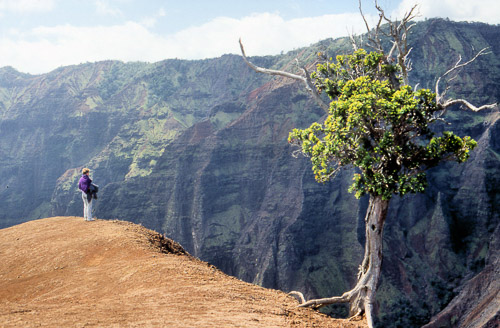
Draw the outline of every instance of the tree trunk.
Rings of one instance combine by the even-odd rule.
[[[373,308],[377,286],[380,277],[383,254],[382,248],[383,244],[383,230],[389,204],[389,200],[383,200],[381,196],[370,196],[370,200],[369,205],[365,219],[365,232],[366,236],[365,247],[365,253],[363,261],[358,274],[358,281],[357,286],[352,290],[357,290],[350,299],[350,308],[351,315],[355,315],[364,311],[366,316],[369,327],[373,327]]]
[[[382,262],[383,229],[388,210],[389,200],[383,200],[381,196],[370,196],[369,205],[365,219],[365,228],[366,232],[365,251],[364,258],[358,274],[358,282],[354,288],[340,296],[328,298],[311,300],[306,302],[301,292],[293,292],[289,293],[301,299],[301,307],[313,307],[318,308],[326,305],[340,303],[350,303],[350,313],[352,317],[364,313],[366,314],[367,323],[370,328],[374,328],[373,308],[376,290],[380,275]]]

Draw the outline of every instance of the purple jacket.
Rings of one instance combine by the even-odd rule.
[[[80,190],[85,191],[83,192],[87,193],[89,188],[92,181],[88,176],[88,175],[85,174],[80,178],[78,186]]]

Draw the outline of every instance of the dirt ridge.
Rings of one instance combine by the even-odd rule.
[[[0,230],[0,323],[0,327],[348,327],[365,327],[364,322],[332,319],[309,309],[297,308],[296,300],[280,291],[265,289],[226,275],[213,266],[191,256],[177,243],[155,232],[129,222],[99,220],[87,222],[77,217],[55,217],[28,222],[12,227]]]

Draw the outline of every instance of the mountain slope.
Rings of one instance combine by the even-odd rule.
[[[0,230],[0,327],[28,327],[109,326],[224,327],[364,327],[362,323],[334,320],[311,310],[299,309],[294,299],[279,291],[269,290],[237,280],[222,273],[217,269],[188,255],[180,245],[140,226],[120,221],[104,221],[86,222],[76,217],[56,217],[31,222]]]
[[[500,225],[492,236],[491,246],[487,259],[486,267],[477,275],[466,283],[458,294],[442,312],[432,318],[431,322],[421,328],[439,328],[452,326],[473,328],[477,327],[492,328],[500,327],[500,255],[498,251],[500,248]]]

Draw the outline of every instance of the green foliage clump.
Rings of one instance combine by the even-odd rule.
[[[436,113],[442,109],[436,104],[434,93],[427,89],[414,90],[411,86],[402,84],[402,80],[398,74],[400,70],[398,66],[385,63],[383,59],[384,55],[376,52],[368,53],[361,48],[351,55],[337,56],[336,62],[328,61],[317,66],[317,71],[311,74],[319,91],[325,91],[331,100],[328,116],[322,123],[315,122],[307,129],[294,129],[289,136],[289,142],[300,145],[303,153],[311,158],[313,171],[318,182],[328,181],[340,167],[353,166],[360,170],[353,177],[354,182],[350,189],[359,197],[367,193],[389,199],[395,194],[423,192],[427,184],[425,171],[444,160],[466,161],[469,156],[469,151],[476,146],[476,142],[469,137],[461,138],[449,131],[443,132],[442,136],[436,136],[429,126],[436,121]]]
[[[145,65],[141,63],[129,63],[125,64],[121,62],[113,62],[109,70],[105,71],[100,82],[98,86],[99,94],[102,99],[108,100],[123,89],[143,67]]]

